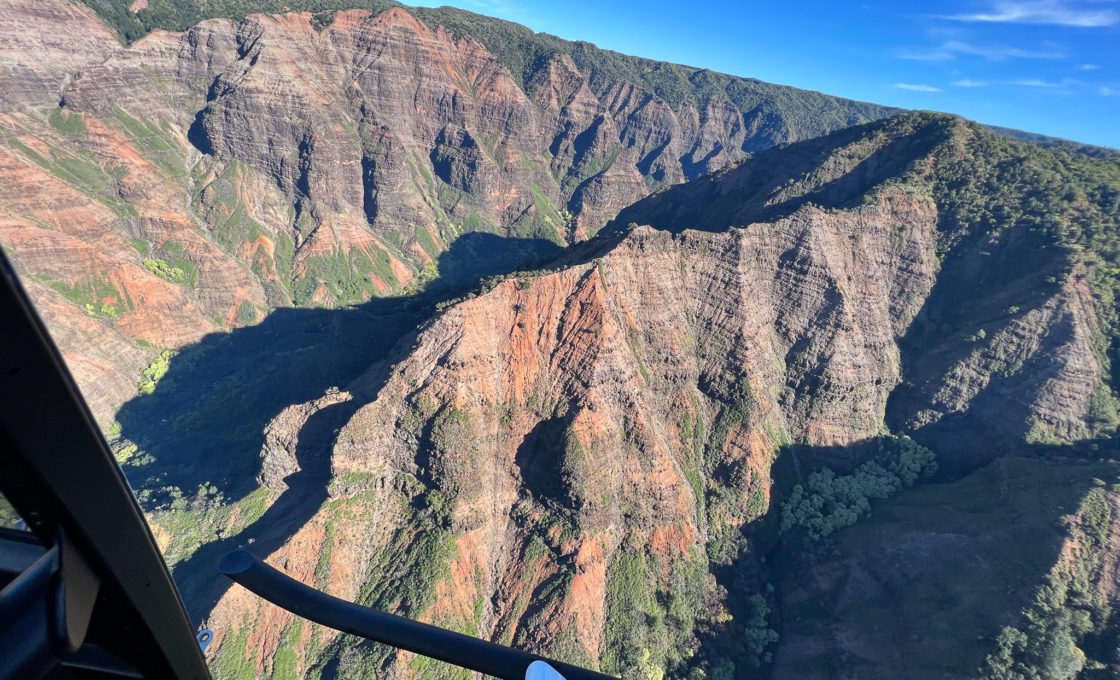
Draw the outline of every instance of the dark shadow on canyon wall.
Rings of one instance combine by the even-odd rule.
[[[566,452],[566,438],[570,424],[567,418],[559,416],[540,421],[525,437],[518,447],[515,456],[515,463],[520,473],[522,482],[527,491],[540,502],[555,504],[563,507],[571,504],[571,491],[564,468]]]
[[[1002,626],[1016,625],[1052,567],[1062,559],[1062,518],[1075,511],[1091,489],[1120,482],[1120,448],[1112,438],[1059,446],[1021,444],[1014,452],[933,481],[923,481],[891,498],[871,501],[871,514],[816,543],[797,531],[779,532],[781,502],[814,471],[827,466],[844,475],[874,454],[876,440],[838,447],[790,446],[782,448],[772,470],[774,478],[770,508],[763,518],[744,527],[742,537],[749,549],[728,565],[713,565],[714,576],[727,593],[726,606],[732,618],[702,634],[702,649],[712,659],[733,662],[737,678],[757,677],[760,670],[747,662],[754,624],[775,628],[782,637],[768,652],[774,657],[767,678],[831,678],[860,668],[861,677],[884,678],[941,672],[968,677],[994,648]],[[1084,640],[1082,648],[1103,663],[1120,662],[1108,641],[1120,638],[1120,616]],[[766,620],[758,618],[760,593],[771,612]]]
[[[440,277],[419,294],[371,300],[361,305],[342,309],[277,309],[256,325],[211,335],[179,351],[153,394],[138,396],[124,405],[117,414],[122,436],[137,444],[146,463],[124,468],[147,511],[167,506],[178,493],[187,499],[196,499],[200,487],[214,486],[227,503],[236,502],[257,489],[265,427],[283,408],[322,397],[331,387],[344,388],[378,362],[393,361],[393,348],[434,314],[439,304],[474,288],[486,277],[541,265],[561,251],[557,245],[545,240],[505,238],[489,234],[469,234],[460,238],[439,260]],[[287,488],[259,519],[235,535],[213,536],[189,558],[176,565],[173,572],[195,621],[206,617],[229,583],[215,570],[218,557],[236,547],[248,547],[262,557],[275,550],[316,512],[326,499],[331,470],[330,454],[338,429],[380,389],[380,384],[366,382],[351,400],[318,410],[300,430],[295,453],[299,469],[284,479]]]
[[[562,247],[547,239],[518,239],[502,237],[486,232],[473,232],[461,236],[455,240],[451,248],[440,257],[438,267],[441,283],[448,286],[471,285],[480,277],[506,274],[553,259],[563,251]]]
[[[819,167],[837,147],[857,138],[867,126],[858,126],[833,133],[823,138],[807,140],[758,152],[735,167],[682,184],[676,185],[642,199],[623,209],[603,230],[604,234],[617,233],[633,222],[678,234],[686,229],[714,232],[726,231],[733,227],[781,219],[810,204],[831,208],[844,208],[856,206],[873,188],[894,177],[901,176],[916,158],[922,158],[944,139],[945,132],[932,127],[917,134],[897,138],[876,149],[847,172],[806,193],[770,203],[765,202],[779,195],[781,188],[804,180],[806,169]]]
[[[1004,374],[994,370],[990,380],[968,402],[966,410],[948,413],[935,419],[922,412],[929,409],[954,366],[966,365],[985,337],[999,332],[1032,310],[1040,309],[1052,300],[1071,267],[1071,260],[1039,230],[1015,226],[994,235],[981,230],[969,234],[942,258],[941,270],[919,313],[899,340],[901,381],[888,397],[886,424],[894,431],[906,431],[925,419],[927,423],[912,433],[915,439],[940,453],[942,478],[955,477],[983,466],[998,456],[1018,451],[1030,427],[1024,415],[1030,411],[1023,396],[1035,393],[1037,376],[1047,374],[1054,349],[1071,340],[1072,324],[1054,321],[1041,341],[1042,347],[1018,369]],[[958,226],[943,218],[939,229],[951,234]]]

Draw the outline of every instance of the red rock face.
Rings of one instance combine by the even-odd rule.
[[[694,585],[698,599],[720,602],[720,586],[706,574],[728,558],[715,548],[772,509],[774,451],[786,441],[819,448],[853,446],[884,431],[889,396],[900,383],[901,337],[930,294],[937,275],[936,210],[913,195],[885,193],[869,206],[844,212],[805,207],[777,222],[718,233],[686,232],[678,236],[644,227],[556,272],[512,279],[447,311],[404,342],[408,354],[353,384],[350,399],[365,400],[340,432],[331,459],[335,478],[364,480],[338,493],[337,503],[361,505],[371,581],[384,584],[377,555],[393,553],[398,537],[381,526],[422,527],[433,521],[426,511],[407,510],[418,494],[446,499],[444,533],[455,548],[445,555],[446,576],[434,583],[432,599],[398,605],[427,620],[618,669],[617,650],[628,644],[611,631],[620,565],[654,559],[663,567],[641,572],[654,589],[685,588],[677,578],[699,559],[704,577]],[[1012,423],[1043,416],[1057,394],[1087,399],[1095,387],[1060,367],[1023,406],[1005,405],[1001,417]],[[219,627],[247,618],[264,627],[269,615],[259,606],[230,593],[212,613]],[[1036,365],[1087,355],[1074,336],[1067,345],[1037,348]],[[297,554],[298,537],[274,557],[299,565],[316,553]],[[384,661],[389,675],[405,675],[412,657],[400,655]],[[267,646],[249,654],[267,666],[275,648]],[[299,535],[333,519],[326,508]],[[717,622],[725,613],[716,603],[704,615]],[[532,593],[536,617],[527,614],[525,593]],[[354,593],[356,585],[334,582],[340,593]],[[832,457],[829,464],[850,465],[857,461]],[[1086,417],[1079,406],[1062,417]],[[306,651],[308,668],[318,652]],[[285,455],[267,455],[282,466]]]
[[[447,500],[445,532],[456,548],[445,556],[449,577],[436,582],[429,604],[408,603],[410,614],[449,626],[477,625],[482,635],[609,664],[624,642],[606,629],[618,596],[609,594],[620,561],[657,559],[645,575],[651,588],[668,588],[690,568],[707,564],[710,547],[767,510],[775,446],[790,441],[832,446],[858,442],[881,432],[887,396],[899,379],[894,317],[902,324],[917,311],[936,273],[934,212],[903,195],[839,217],[808,208],[768,228],[674,235],[644,227],[556,272],[507,280],[480,297],[455,305],[405,342],[409,354],[393,365],[374,369],[350,388],[352,400],[365,400],[341,430],[331,458],[334,477],[362,479],[360,486],[338,492],[338,503],[361,502],[369,555],[393,553],[395,537],[377,526],[425,527],[432,519],[402,502],[422,488]],[[219,627],[247,616],[264,625],[264,612],[230,594],[213,611]],[[718,600],[719,588],[702,566],[696,596]],[[891,309],[900,276],[913,288],[910,306]],[[266,466],[290,466],[282,444]],[[270,429],[270,442],[291,440],[279,426]],[[525,593],[532,592],[538,615],[529,617]],[[402,655],[389,665],[401,673],[411,659]],[[712,443],[703,433],[723,430],[723,443]],[[389,372],[380,388],[367,383],[384,370]],[[854,272],[875,272],[857,285]],[[331,522],[325,509],[311,522]],[[800,347],[798,362],[782,360]],[[857,232],[870,237],[853,247]]]

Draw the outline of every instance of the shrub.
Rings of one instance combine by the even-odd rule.
[[[139,392],[144,395],[150,395],[154,392],[159,381],[165,376],[169,369],[171,359],[176,353],[171,350],[164,350],[152,360],[148,367],[143,370],[141,380],[138,386]]]
[[[159,277],[172,282],[182,284],[188,282],[188,276],[186,271],[179,267],[175,267],[164,260],[156,258],[145,258],[143,261],[145,268]]]

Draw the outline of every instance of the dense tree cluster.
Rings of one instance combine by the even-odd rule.
[[[803,530],[813,541],[825,538],[837,530],[854,524],[871,510],[870,500],[888,498],[904,488],[911,486],[920,478],[933,474],[937,468],[936,457],[934,453],[906,436],[883,438],[875,457],[859,466],[850,475],[839,475],[827,468],[811,473],[806,484],[795,486],[781,510],[781,531]]]
[[[170,367],[170,362],[172,358],[176,353],[171,350],[164,350],[152,360],[148,367],[143,370],[141,380],[137,388],[141,394],[148,395],[154,393],[158,383],[167,373]]]
[[[176,283],[185,283],[188,279],[188,275],[186,271],[181,268],[176,267],[161,259],[155,258],[145,258],[143,261],[144,266],[151,272],[164,279]]]

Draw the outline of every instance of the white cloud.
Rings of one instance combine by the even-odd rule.
[[[1078,66],[1078,70],[1085,71],[1090,71],[1097,70],[1101,68],[1101,66],[1097,64],[1082,64]]]
[[[1102,96],[1111,97],[1116,96],[1120,96],[1120,88],[1107,85],[1102,85],[1097,88],[1097,93]]]
[[[988,85],[987,82],[969,79],[959,79],[961,80],[956,80],[951,83],[954,86],[958,87],[973,88],[984,87]]]
[[[899,89],[918,92],[934,93],[943,92],[940,88],[929,85],[921,84],[899,83],[895,83],[892,87]]]
[[[995,2],[989,11],[983,12],[949,15],[944,15],[939,18],[956,21],[967,22],[1042,24],[1087,28],[1111,26],[1120,22],[1120,14],[1110,9],[1101,9],[1081,7],[1059,0],[1015,0]]]
[[[1026,79],[1017,79],[1012,81],[1008,81],[1008,84],[1022,87],[1045,88],[1058,88],[1062,86],[1059,83],[1040,79],[1028,78]]]
[[[1025,78],[1007,81],[1007,84],[1023,87],[1027,87],[1053,89],[1067,88],[1085,85],[1084,81],[1068,78],[1064,78],[1058,81],[1051,81],[1035,78]]]
[[[999,46],[984,46],[957,40],[949,40],[935,47],[926,49],[913,49],[903,50],[898,53],[899,58],[921,61],[946,61],[955,59],[959,56],[977,56],[993,61],[1000,61],[1019,58],[1026,59],[1061,59],[1065,55],[1053,50],[1030,50],[1013,47]]]

